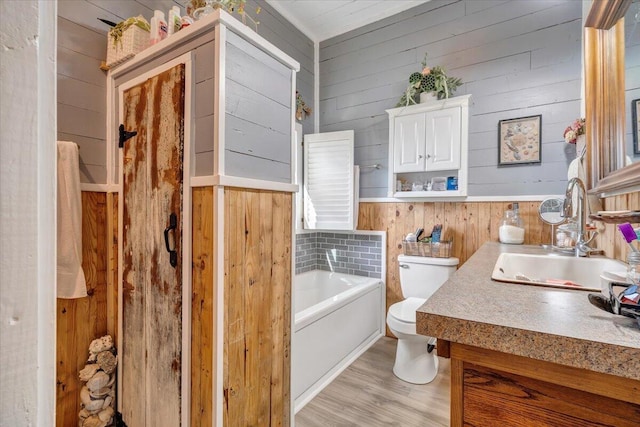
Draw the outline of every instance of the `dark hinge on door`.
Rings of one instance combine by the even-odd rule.
[[[123,124],[120,124],[119,129],[119,148],[121,148],[124,146],[124,142],[133,137],[137,135],[137,131],[126,131]]]

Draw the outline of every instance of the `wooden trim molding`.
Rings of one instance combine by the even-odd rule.
[[[598,182],[597,186],[594,190],[594,192],[603,197],[629,192],[640,191],[640,162],[637,162],[610,174]]]
[[[610,30],[620,19],[624,17],[626,12],[633,0],[594,0],[588,16],[585,22],[585,27],[589,27],[602,30]]]
[[[584,39],[585,93],[587,130],[586,128],[588,186],[593,194],[602,195],[606,193],[620,194],[637,189],[639,167],[635,165],[624,167],[625,161],[624,139],[625,135],[625,57],[624,34],[624,16],[632,0],[594,0],[588,17],[585,24]]]

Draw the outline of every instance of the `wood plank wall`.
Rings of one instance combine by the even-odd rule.
[[[79,393],[82,385],[78,378],[78,373],[85,365],[88,355],[88,346],[92,340],[106,334],[114,322],[113,312],[108,310],[113,306],[108,302],[113,299],[112,290],[108,288],[108,282],[111,282],[107,253],[109,244],[113,242],[113,236],[108,227],[108,198],[113,196],[105,193],[82,192],[82,226],[83,260],[82,264],[86,279],[88,296],[84,298],[74,299],[57,299],[56,363],[56,426],[63,427],[77,425],[80,402]]]
[[[596,223],[598,228],[599,235],[597,236],[596,247],[605,250],[605,254],[610,257],[625,261],[628,253],[630,250],[629,246],[623,238],[616,225],[614,224]],[[623,210],[632,209],[636,210],[640,209],[640,191],[632,193],[611,197],[604,200],[604,210]],[[639,227],[640,223],[632,224],[635,227]]]
[[[192,218],[193,240],[192,262],[193,266],[192,275],[192,283],[191,368],[191,427],[211,426],[213,417],[213,385],[215,357],[215,335],[214,312],[216,305],[216,293],[214,287],[213,253],[214,239],[213,221],[214,203],[212,187],[193,188],[192,199],[193,209]]]
[[[428,233],[435,224],[442,224],[446,234],[454,239],[452,255],[460,259],[459,268],[485,241],[498,241],[498,228],[504,212],[512,204],[504,202],[472,202],[468,203],[452,202],[426,202],[404,203],[360,203],[359,212],[358,229],[387,231],[387,248],[386,301],[387,307],[403,299],[399,278],[399,270],[396,257],[402,253],[401,238],[423,226]],[[525,223],[525,244],[533,244],[550,243],[551,228],[539,220],[537,213],[539,202],[520,202],[520,211]],[[391,336],[387,328],[387,336]]]
[[[397,256],[402,253],[401,243],[403,236],[419,227],[423,227],[428,231],[436,224],[443,224],[445,231],[454,238],[453,256],[460,258],[460,267],[485,241],[498,241],[498,227],[503,214],[510,204],[505,202],[479,202],[461,203],[457,202],[417,203],[360,203],[358,229],[387,231],[387,258],[386,295],[387,307],[403,299],[399,279]],[[525,244],[536,244],[549,243],[551,236],[551,227],[541,222],[537,214],[539,202],[520,202],[520,210],[526,226]],[[599,234],[595,247],[605,250],[607,256],[625,261],[629,248],[614,225],[598,223]],[[611,210],[640,209],[640,191],[628,194],[604,199],[604,209]],[[392,336],[388,330],[387,335]]]
[[[281,425],[286,426],[290,424],[291,263],[292,194],[273,192],[226,188],[225,192],[224,305],[224,356],[223,390],[224,396],[223,411],[224,425],[231,426]]]

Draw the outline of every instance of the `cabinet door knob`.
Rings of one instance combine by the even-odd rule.
[[[421,155],[418,155],[418,158],[421,159],[423,158],[423,155],[419,154]]]
[[[426,155],[427,159],[430,159],[432,157],[428,154]]]

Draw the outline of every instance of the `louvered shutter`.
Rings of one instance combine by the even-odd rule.
[[[355,226],[355,215],[354,211],[355,197],[354,164],[354,131],[346,131],[305,135],[304,140],[304,221],[306,229],[341,230],[353,230]]]

